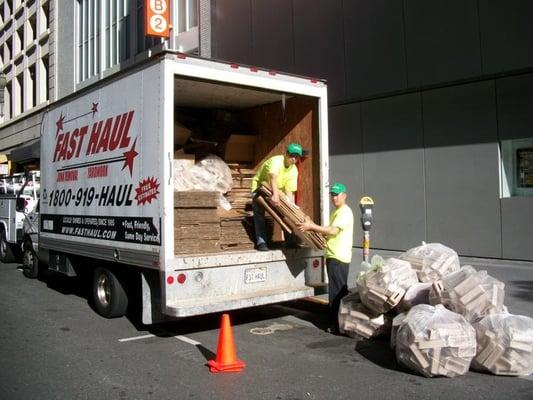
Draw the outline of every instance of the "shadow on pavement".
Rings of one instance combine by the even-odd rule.
[[[369,340],[364,339],[357,342],[355,346],[355,349],[358,353],[369,361],[383,368],[400,372],[404,372],[410,375],[420,376],[397,362],[395,351],[390,348],[390,344],[388,338],[380,337],[375,339]]]
[[[533,281],[509,281],[505,288],[510,291],[510,295],[527,301],[533,301]]]

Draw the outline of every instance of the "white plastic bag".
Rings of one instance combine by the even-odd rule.
[[[194,190],[203,191],[215,191],[220,193],[219,202],[220,206],[227,210],[231,209],[231,205],[223,195],[232,189],[233,184],[231,170],[221,158],[213,155],[210,155],[191,166],[189,160],[174,160],[173,167],[174,191],[190,191]]]
[[[460,315],[450,311],[441,305],[434,306],[422,304],[414,306],[403,318],[400,318],[398,322],[399,327],[396,333],[396,354],[398,361],[413,370],[427,377],[440,376],[454,377],[465,374],[468,370],[472,359],[476,353],[476,338],[474,328]]]
[[[473,325],[476,331],[477,341],[477,353],[472,363],[473,368],[485,371],[489,371],[495,374],[500,375],[526,376],[533,373],[533,319],[525,316],[501,313],[489,315]]]
[[[504,283],[488,275],[486,271],[477,271],[471,266],[467,265],[462,267],[459,271],[452,273],[433,283],[430,293],[430,304],[443,304],[449,309],[462,315],[470,322],[474,322],[489,314],[500,313],[504,311]]]
[[[359,273],[356,282],[359,294],[364,305],[377,314],[384,314],[398,304],[405,294],[406,289],[418,282],[416,274],[407,261],[400,260],[396,258],[390,258],[386,260],[378,256],[374,256],[371,260],[371,264],[365,263],[362,264],[363,271]]]
[[[391,321],[391,317],[381,314],[377,314],[370,310],[361,303],[359,295],[356,291],[342,298],[340,304],[338,316],[339,331],[346,334],[351,337],[355,338],[361,336],[368,339],[390,331]]]
[[[412,267],[417,273],[418,277],[421,282],[432,282],[439,279],[448,274],[459,270],[460,266],[460,262],[457,253],[452,249],[439,243],[428,243],[422,242],[421,246],[412,248],[401,254],[399,258],[410,262]]]

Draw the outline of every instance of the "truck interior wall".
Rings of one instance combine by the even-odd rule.
[[[303,97],[293,97],[286,100],[284,108],[281,102],[274,103],[254,108],[242,112],[243,118],[258,137],[255,147],[254,163],[256,168],[265,160],[274,155],[285,153],[287,145],[292,142],[300,143],[308,153],[299,166],[299,177],[297,203],[307,215],[318,221],[320,212],[319,201],[319,153],[317,103],[315,99]]]

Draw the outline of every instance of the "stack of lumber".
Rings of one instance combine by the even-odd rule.
[[[221,235],[220,242],[221,250],[252,250],[254,247],[253,218],[250,212],[241,210],[241,211],[232,209],[231,211],[219,210],[220,224],[220,231]]]
[[[306,232],[299,231],[298,224],[310,219],[299,207],[294,204],[281,192],[278,206],[271,202],[272,190],[268,184],[263,183],[259,190],[257,201],[287,233],[296,235],[302,242],[314,249],[321,250],[325,249],[326,245],[325,238],[320,234],[312,231]]]
[[[374,313],[361,303],[358,293],[352,293],[341,300],[338,317],[339,323],[339,328],[340,332],[352,337],[358,335],[369,339],[385,333],[389,331],[391,326],[391,317],[387,315]]]
[[[252,199],[251,190],[251,185],[254,172],[250,165],[235,163],[228,164],[231,171],[233,184],[232,189],[225,195],[234,210],[243,211],[250,211]]]
[[[219,209],[221,239],[220,244],[222,250],[252,250],[254,247],[253,219],[251,209],[252,196],[251,195],[251,182],[254,175],[253,169],[248,164],[232,163],[228,165],[231,171],[233,183],[232,190],[225,195],[233,208],[228,211]]]
[[[431,304],[443,304],[448,308],[462,315],[470,322],[474,322],[489,314],[498,313],[504,311],[504,283],[495,279],[488,275],[486,271],[477,271],[471,266],[467,265],[462,267],[459,271],[447,275],[440,280],[434,282],[430,294],[430,300]]]
[[[472,360],[476,353],[476,335],[473,327],[461,316],[448,310],[443,306],[417,305],[408,312],[398,325],[396,336],[396,356],[401,363],[427,377],[438,376],[454,377],[465,374],[469,369]]]
[[[365,272],[360,274],[357,279],[357,286],[359,294],[364,305],[368,307],[373,312],[379,314],[385,313],[397,306],[404,296],[406,289],[419,282],[417,276],[411,267],[409,262],[394,258],[390,258],[385,261],[380,258],[379,262]],[[376,260],[377,257],[372,260]]]
[[[439,279],[448,274],[459,270],[460,266],[460,262],[457,254],[453,249],[438,243],[423,243],[422,245],[406,251],[399,256],[400,259],[410,262],[411,266],[417,273],[420,282],[432,282]]]
[[[221,230],[219,216],[217,212],[218,200],[218,192],[194,191],[182,191],[180,192],[174,192],[174,220],[175,254],[211,253],[220,251],[220,246]]]
[[[533,373],[533,319],[528,317],[509,314],[493,314],[486,317],[474,325],[476,332],[478,350],[477,354],[472,363],[472,366],[477,369],[491,372],[497,375],[526,376]]]

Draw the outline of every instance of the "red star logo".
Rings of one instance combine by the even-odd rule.
[[[63,130],[63,123],[65,118],[66,117],[61,114],[63,113],[61,113],[59,118],[56,122],[57,131],[56,132],[56,137],[60,130]]]
[[[92,107],[91,109],[93,118],[95,114],[96,113],[98,112],[98,104],[100,103],[92,103]]]
[[[137,140],[135,140],[130,150],[126,152],[123,153],[124,157],[125,157],[124,164],[122,170],[123,170],[127,167],[128,167],[130,171],[130,175],[132,175],[133,166],[134,158],[139,154],[135,151],[136,141]]]

